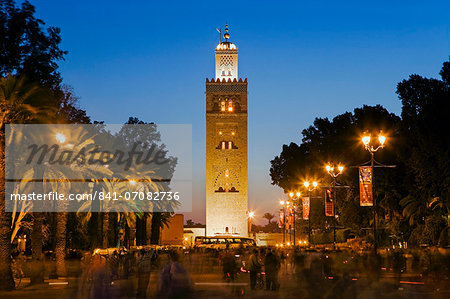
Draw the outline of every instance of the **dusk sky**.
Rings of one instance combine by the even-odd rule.
[[[70,51],[60,69],[65,83],[72,86],[82,106],[93,119],[110,123],[124,123],[131,115],[145,121],[163,124],[193,124],[193,190],[194,203],[193,212],[184,217],[205,224],[205,79],[214,77],[214,50],[219,38],[216,28],[223,27],[228,22],[232,41],[239,49],[239,77],[248,79],[249,207],[257,212],[256,223],[266,223],[261,217],[265,212],[277,212],[279,199],[283,194],[280,188],[272,186],[269,174],[270,160],[281,152],[282,145],[291,142],[301,142],[301,131],[310,125],[316,117],[332,117],[361,106],[381,104],[391,112],[400,115],[401,104],[395,93],[397,83],[413,73],[436,78],[443,62],[450,56],[450,1],[340,1],[278,1],[275,6],[273,1],[159,1],[42,0],[30,2],[36,6],[37,15],[49,25],[61,28],[62,49]]]

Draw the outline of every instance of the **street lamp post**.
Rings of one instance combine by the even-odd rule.
[[[248,234],[251,235],[252,221],[255,216],[255,212],[253,211],[249,211],[247,212],[248,220]]]
[[[288,214],[287,221],[289,221],[289,215],[290,209],[289,207],[291,203],[290,201],[286,201],[286,213]],[[289,242],[288,240],[287,244],[289,247],[292,241],[291,239],[292,235],[292,232],[290,226],[288,226],[289,232],[288,230],[289,238]],[[286,220],[286,217],[285,218]]]
[[[372,176],[372,186],[373,208],[373,226],[374,246],[374,250],[376,254],[377,252],[377,232],[376,217],[377,219],[376,207],[377,205],[376,196],[374,196],[374,162],[375,162],[374,157],[374,153],[379,150],[383,148],[386,140],[386,138],[381,132],[378,136],[379,145],[378,146],[374,146],[370,144],[371,139],[371,135],[365,135],[362,137],[362,141],[365,147],[365,149],[369,151],[371,155],[370,166],[371,164]]]
[[[342,165],[338,165],[338,172],[335,171],[335,167],[330,165],[326,165],[326,169],[328,173],[332,178],[332,182],[333,206],[333,248],[336,249],[336,203],[335,205],[336,199],[336,195],[335,191],[336,181],[337,177],[343,172],[344,168]]]
[[[305,187],[308,192],[309,200],[309,206],[308,225],[308,243],[311,244],[311,209],[312,205],[311,194],[312,191],[317,188],[318,184],[316,181],[313,181],[312,184],[312,188],[311,185],[308,181],[305,181],[304,184]]]
[[[285,235],[286,225],[285,208],[285,201],[281,200],[280,203],[283,209],[283,247],[285,243]]]
[[[296,192],[294,198],[294,192],[290,192],[289,195],[290,199],[291,198],[293,205],[293,244],[295,248],[296,240],[296,208],[297,206],[295,201],[299,199],[301,195],[301,193],[300,192]]]

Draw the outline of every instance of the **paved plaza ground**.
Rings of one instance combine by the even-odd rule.
[[[280,272],[280,287],[279,291],[251,290],[249,286],[249,274],[241,273],[232,284],[224,282],[220,273],[209,273],[203,274],[197,273],[191,274],[195,290],[193,298],[348,298],[450,298],[450,287],[443,281],[438,285],[422,284],[421,278],[416,275],[402,275],[400,284],[396,284],[393,276],[388,273],[382,275],[380,282],[369,284],[365,278],[353,279],[349,285],[339,279],[335,280],[330,278],[316,281],[311,284],[298,279],[294,274]],[[25,279],[19,289],[11,292],[0,292],[0,298],[88,298],[88,293],[80,288],[78,279],[74,277],[63,279],[46,280],[44,284],[29,286],[29,280]],[[109,294],[106,298],[133,298],[136,292],[137,282],[136,277],[132,276],[128,280],[123,279],[115,280],[109,288]],[[152,272],[149,287],[147,293],[147,298],[157,298],[157,288],[158,272]]]

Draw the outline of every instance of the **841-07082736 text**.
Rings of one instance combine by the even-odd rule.
[[[180,192],[163,191],[153,192],[134,191],[118,192],[108,192],[96,191],[92,193],[74,193],[66,194],[58,192],[38,193],[34,192],[28,193],[14,193],[10,194],[10,200],[25,201],[36,200],[40,201],[69,200],[76,200],[80,201],[87,200],[128,200],[169,201],[173,200],[178,201],[180,200]]]

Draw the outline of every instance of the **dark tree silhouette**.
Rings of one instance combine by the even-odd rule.
[[[388,137],[386,148],[376,154],[376,159],[385,164],[397,164],[395,169],[375,168],[375,195],[379,204],[377,213],[381,222],[385,223],[392,236],[404,241],[408,239],[413,230],[422,235],[423,240],[437,244],[437,238],[427,238],[422,231],[434,231],[436,236],[445,229],[441,221],[427,221],[428,217],[444,216],[448,215],[450,182],[450,136],[448,132],[448,112],[450,108],[450,61],[446,61],[440,72],[441,80],[412,75],[398,84],[397,93],[402,103],[402,112],[401,119],[380,106],[364,106],[337,116],[331,120],[324,118],[316,118],[312,126],[302,131],[303,138],[300,145],[293,143],[283,146],[282,153],[271,161],[270,173],[273,185],[278,185],[286,191],[300,189],[302,181],[307,178],[314,178],[328,185],[330,177],[323,171],[323,164],[331,161],[340,162],[347,166],[357,165],[369,159],[369,155],[360,142],[361,133],[371,131],[373,136],[381,129]],[[359,207],[358,175],[354,169],[348,169],[338,178],[341,182],[351,187],[349,191],[336,190],[337,212],[341,223],[356,230],[369,225],[368,209]],[[426,222],[428,230],[423,230]],[[436,223],[435,228],[428,228]]]
[[[58,88],[62,80],[60,73],[57,71],[58,67],[57,62],[63,60],[67,52],[58,48],[61,41],[59,28],[53,27],[43,28],[45,22],[35,17],[35,8],[27,1],[23,2],[18,8],[13,0],[0,0],[0,76],[4,76],[9,73],[16,75],[26,75],[29,80],[39,82],[43,85],[54,88]]]
[[[266,213],[263,215],[263,219],[264,218],[268,220],[268,224],[270,225],[271,224],[271,220],[275,217],[275,215],[270,213]]]
[[[369,159],[369,155],[361,144],[360,137],[365,131],[370,131],[376,135],[380,129],[390,135],[388,147],[377,154],[377,159],[386,163],[395,161],[396,152],[394,151],[399,129],[400,118],[389,112],[384,107],[379,106],[365,106],[355,109],[353,113],[347,112],[337,116],[330,120],[326,118],[316,118],[313,125],[302,131],[303,138],[301,144],[292,143],[288,145],[283,145],[282,153],[271,161],[270,173],[273,184],[280,186],[286,192],[293,190],[304,190],[302,185],[304,180],[316,179],[322,185],[330,185],[330,178],[324,169],[324,165],[328,162],[339,162],[346,166],[346,170],[339,178],[340,182],[351,187],[349,191],[336,190],[337,202],[337,212],[340,216],[341,223],[359,231],[361,227],[369,226],[370,212],[369,210],[359,206],[359,188],[357,170],[348,166],[361,164]],[[377,186],[375,190],[378,202],[396,202],[390,206],[398,206],[399,197],[395,185],[394,172],[388,172],[377,168]],[[324,217],[323,202],[311,199],[311,223],[313,227],[325,228]],[[324,196],[320,190],[316,190],[313,196]],[[380,188],[384,185],[390,188]]]

